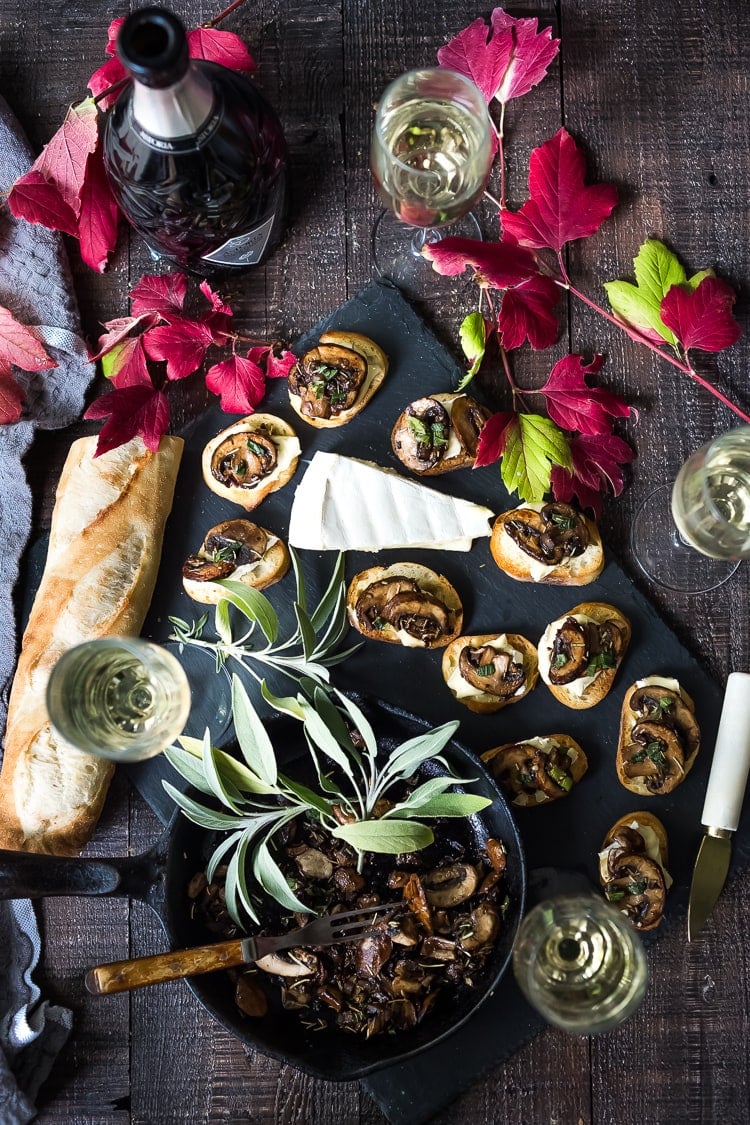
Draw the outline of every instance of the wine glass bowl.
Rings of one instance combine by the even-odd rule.
[[[641,942],[625,915],[592,893],[560,895],[537,904],[523,920],[514,945],[513,958],[514,975],[527,1000],[550,1023],[567,1031],[580,1034],[596,1034],[614,1028],[635,1011],[644,996],[648,976],[645,955]]]
[[[642,504],[636,513],[631,530],[631,546],[636,560],[646,575],[665,588],[686,593],[707,592],[723,584],[738,568],[742,559],[750,558],[750,424],[731,430],[708,442],[690,456],[681,467],[673,484],[659,486]]]
[[[465,76],[445,68],[438,67],[409,71],[388,85],[378,105],[371,146],[371,168],[375,186],[386,208],[376,223],[373,238],[374,259],[378,271],[414,293],[437,284],[439,280],[421,254],[424,244],[439,240],[447,227],[454,236],[481,238],[480,228],[470,210],[484,193],[493,161],[492,128],[484,98],[478,88]]]

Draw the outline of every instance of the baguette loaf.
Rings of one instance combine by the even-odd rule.
[[[0,776],[0,848],[66,855],[75,854],[88,840],[100,814],[113,770],[113,763],[75,750],[58,738],[48,722],[44,691],[51,669],[64,651],[76,644],[108,635],[138,635],[148,609],[158,570],[165,522],[170,510],[183,444],[182,438],[164,437],[156,455],[147,450],[139,437],[95,459],[96,437],[74,441],[61,474],[53,515],[47,561],[22,642],[22,648],[10,696],[4,759]]]

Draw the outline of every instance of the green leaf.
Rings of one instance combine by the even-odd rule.
[[[295,579],[297,595],[296,600],[299,605],[307,612],[307,604],[306,585],[299,558],[294,548],[290,548],[290,553]]]
[[[344,554],[340,552],[337,557],[328,586],[315,610],[311,616],[313,627],[317,633],[340,603],[342,590],[344,586]],[[290,554],[294,550],[290,548]]]
[[[447,789],[457,784],[458,780],[453,776],[448,775],[429,779],[414,789],[405,800],[397,804],[385,813],[385,817],[396,815],[397,816],[405,810],[417,810],[434,796],[441,794]],[[476,779],[463,779],[464,784]]]
[[[273,644],[278,636],[279,624],[277,615],[270,601],[259,591],[235,580],[227,579],[221,579],[216,582],[224,592],[224,597],[233,605],[249,620],[259,625],[269,643]]]
[[[244,828],[234,832],[222,841],[216,848],[212,854],[206,868],[206,876],[209,882],[213,881],[217,869],[226,855],[238,842],[242,837],[244,833]]]
[[[343,839],[358,851],[385,854],[399,854],[425,848],[434,841],[433,832],[428,826],[415,821],[403,821],[392,819],[358,821],[334,828],[331,834],[335,837]]]
[[[312,658],[316,645],[316,635],[309,617],[303,606],[299,603],[295,602],[294,609],[300,635],[302,641],[304,658],[308,660]]]
[[[277,767],[275,753],[271,740],[239,677],[235,674],[232,678],[232,711],[236,734],[243,757],[252,770],[265,782],[270,786],[275,786],[277,779]]]
[[[568,468],[571,463],[570,449],[566,438],[561,429],[550,419],[537,414],[518,414],[516,424],[508,427],[506,444],[501,463],[501,477],[509,492],[517,491],[521,499],[530,502],[541,502],[550,486],[551,469],[554,464]]]
[[[716,276],[715,272],[711,267],[698,272],[690,277],[685,283],[686,286],[691,292],[695,290],[705,278],[710,277],[712,278]]]
[[[298,797],[306,806],[319,812],[323,817],[332,818],[333,814],[330,802],[321,797],[308,787],[285,776],[282,779],[284,787]]]
[[[334,734],[328,728],[322,717],[308,704],[303,704],[305,714],[304,725],[305,731],[310,740],[332,761],[341,768],[351,782],[355,782],[351,763],[354,753],[350,754],[342,748]]]
[[[171,746],[164,750],[164,756],[169,763],[192,787],[209,796],[213,795],[212,790],[204,775],[200,758],[200,754],[196,755],[177,746]]]
[[[297,698],[290,696],[278,696],[273,693],[264,679],[261,683],[260,688],[262,698],[274,709],[278,712],[283,713],[302,721],[304,720],[304,711]]]
[[[209,731],[207,729],[204,736],[202,747],[202,760],[204,776],[214,796],[226,806],[238,815],[243,815],[238,805],[241,795],[235,785],[230,781],[222,776],[221,763],[212,745]]]
[[[251,838],[249,834],[244,834],[228,866],[225,884],[225,896],[227,908],[234,922],[244,928],[238,907],[238,898],[253,921],[257,923],[258,919],[253,906],[246,880],[247,853]]]
[[[108,380],[118,373],[120,366],[120,357],[123,351],[128,345],[129,341],[125,340],[111,348],[100,360],[102,373]]]
[[[453,793],[436,794],[417,809],[408,809],[401,814],[406,817],[416,816],[433,818],[444,817],[466,817],[483,810],[493,803],[490,799],[471,794]]]
[[[640,248],[634,262],[636,284],[620,281],[605,283],[605,288],[613,311],[628,324],[641,331],[655,333],[673,347],[676,343],[674,335],[663,323],[660,313],[661,302],[671,286],[684,284],[687,280],[685,271],[676,255],[657,239],[647,239]]]
[[[277,792],[275,787],[264,782],[245,764],[224,751],[214,748],[214,755],[223,777],[234,784],[239,791],[259,795],[269,795]],[[178,740],[184,750],[194,760],[194,767],[199,770],[204,786],[206,783],[202,768],[202,740],[181,736]],[[192,784],[196,784],[188,773],[191,764],[178,754],[173,762],[170,754],[174,747],[165,752],[174,768]]]
[[[266,892],[284,907],[289,910],[311,914],[315,912],[299,900],[292,890],[286,878],[271,854],[268,843],[264,840],[257,846],[253,855],[252,866],[254,876]]]
[[[235,830],[240,822],[237,815],[220,812],[206,807],[178,790],[169,782],[162,780],[162,785],[164,789],[191,821],[201,827],[218,830],[227,829]]]
[[[462,391],[478,372],[484,357],[486,348],[486,326],[484,318],[478,310],[465,316],[459,330],[459,338],[463,354],[470,363],[470,367],[460,382],[457,389]]]
[[[218,602],[215,611],[215,629],[217,634],[225,644],[231,644],[232,638],[232,632],[229,611],[229,602],[223,599]]]
[[[407,779],[426,761],[438,757],[443,749],[454,735],[459,726],[459,722],[454,720],[405,741],[392,752],[383,770],[383,774]]]

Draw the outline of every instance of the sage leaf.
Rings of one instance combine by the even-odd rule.
[[[299,602],[295,602],[294,607],[305,660],[311,659],[316,647],[316,635],[309,617],[305,609]]]
[[[299,557],[294,549],[290,547],[289,551],[294,573],[297,594],[296,599],[297,603],[307,612],[307,599],[306,586],[304,576],[300,562]]]
[[[377,757],[378,750],[376,737],[371,725],[360,708],[350,699],[342,693],[337,691],[337,696],[363,740],[369,757],[373,760]]]
[[[286,878],[271,854],[267,843],[264,839],[255,849],[252,862],[253,874],[265,891],[286,909],[311,914],[315,913],[310,907],[301,902],[299,898],[295,895]]]
[[[491,805],[491,800],[477,795],[460,793],[441,793],[429,798],[414,809],[407,808],[400,811],[400,815],[408,818],[413,816],[434,818],[451,817],[466,817],[481,811]]]
[[[422,850],[434,841],[433,831],[427,826],[416,821],[406,821],[387,819],[378,820],[362,820],[336,827],[330,832],[333,836],[344,840],[360,852],[371,852],[381,854],[399,854],[415,850]]]
[[[318,747],[321,752],[342,769],[351,782],[354,783],[354,777],[350,760],[352,756],[342,749],[336,737],[332,734],[319,714],[308,704],[302,704],[305,712],[304,727],[306,733],[312,742]]]
[[[237,816],[208,808],[187,795],[180,792],[169,782],[162,780],[162,786],[168,794],[182,810],[189,820],[201,827],[218,830],[227,829],[237,829],[239,821]]]
[[[216,606],[214,621],[216,633],[225,644],[231,644],[232,640],[232,631],[229,613],[229,603],[226,599],[221,599]]]
[[[250,898],[246,882],[245,870],[247,859],[247,851],[251,839],[244,833],[228,865],[225,884],[225,899],[228,912],[237,925],[244,928],[238,907],[238,896],[248,914],[254,922],[258,923],[258,919]]]
[[[341,600],[341,595],[344,584],[344,554],[340,552],[337,557],[329,583],[317,607],[311,616],[311,620],[314,628],[317,633],[323,625],[335,611]],[[294,549],[290,548],[290,554]]]
[[[232,708],[235,730],[242,754],[250,768],[264,781],[270,786],[275,786],[277,779],[277,767],[274,749],[270,738],[239,677],[235,674],[232,678]]]
[[[259,591],[235,580],[229,579],[221,579],[216,582],[222,588],[224,598],[233,605],[251,622],[257,622],[269,643],[273,644],[277,639],[279,627],[278,617],[270,601]]]
[[[206,876],[209,882],[213,882],[216,871],[222,860],[231,849],[242,837],[244,833],[244,829],[239,829],[228,836],[218,845],[212,854],[206,868]]]
[[[424,762],[438,757],[457,730],[459,723],[454,720],[406,741],[393,751],[383,771],[383,775],[394,778],[405,779],[413,775]]]
[[[397,804],[385,813],[385,817],[396,815],[397,816],[404,810],[412,810],[419,809],[433,797],[442,793],[447,789],[459,783],[457,778],[449,775],[429,779],[413,790],[405,800]],[[461,783],[466,784],[468,779],[462,779]]]
[[[290,696],[283,697],[275,695],[268,686],[265,678],[261,683],[260,688],[262,698],[275,710],[280,713],[284,713],[301,721],[304,719],[304,712],[297,698]]]
[[[165,748],[164,756],[171,766],[194,788],[207,795],[212,795],[212,790],[204,775],[200,757],[193,754],[186,750],[176,746]]]

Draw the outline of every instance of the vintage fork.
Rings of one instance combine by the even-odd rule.
[[[279,936],[261,936],[236,939],[170,952],[100,965],[89,970],[84,980],[89,992],[100,995],[117,993],[157,983],[252,963],[283,950],[300,946],[322,946],[360,940],[368,934],[376,921],[386,919],[403,908],[403,903],[396,902],[355,909],[316,918],[301,928]]]

